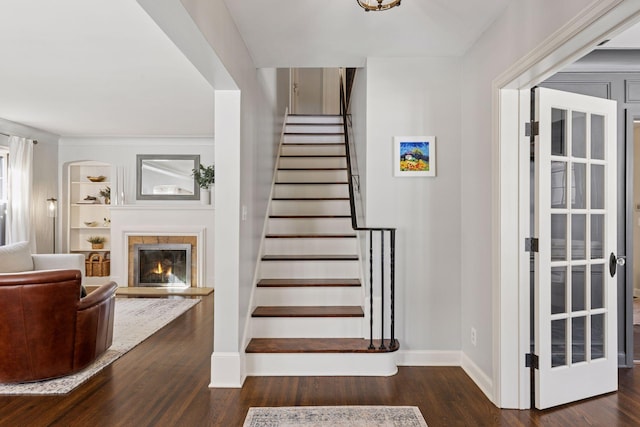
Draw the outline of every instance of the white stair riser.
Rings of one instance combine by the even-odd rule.
[[[298,254],[315,255],[335,254],[338,255],[353,255],[357,254],[357,238],[265,238],[264,253],[268,255],[294,255]]]
[[[332,198],[339,197],[344,198],[349,197],[349,189],[347,184],[334,184],[312,185],[295,185],[277,184],[274,189],[274,198]]]
[[[352,226],[350,218],[271,218],[268,220],[267,231],[268,234],[316,234],[320,233],[324,234],[333,233],[348,233],[353,232]]]
[[[271,206],[271,215],[350,215],[350,205],[348,200],[334,201],[328,200],[330,201],[322,200],[318,201],[312,200],[295,200],[291,201],[287,200],[273,200]]]
[[[359,266],[358,261],[261,261],[260,268],[260,278],[282,278],[301,279],[306,278],[311,279],[338,278],[359,278]]]
[[[255,354],[249,353],[245,354],[246,368],[246,374],[250,376],[389,376],[397,374],[396,352],[390,353],[371,354],[367,353],[308,353],[304,354],[296,353],[269,353]]]
[[[345,155],[345,149],[344,145],[323,145],[317,144],[291,145],[283,144],[281,148],[281,155]]]
[[[264,245],[264,253],[268,255],[294,255],[298,254],[313,255],[324,255],[328,254],[345,255],[357,255],[357,239],[355,237],[322,237],[318,238],[310,237],[297,237],[287,238],[289,237],[266,238]]]
[[[300,123],[333,123],[342,124],[342,116],[311,115],[299,116],[291,115],[287,117],[287,124]]]
[[[347,182],[347,170],[327,171],[283,171],[281,170],[277,172],[277,183],[288,182]]]
[[[252,338],[341,338],[362,337],[362,326],[363,318],[359,317],[347,317],[339,318],[335,317],[317,318],[251,318],[252,326]]]
[[[343,133],[344,129],[342,124],[324,124],[320,125],[310,124],[297,124],[287,123],[285,133],[307,133],[311,134],[326,133]]]
[[[346,168],[346,157],[325,157],[315,156],[313,157],[280,157],[279,168],[297,168],[301,169],[308,168],[314,169],[315,168]]]
[[[311,135],[299,134],[284,134],[284,143],[304,143],[308,144],[321,143],[344,143],[344,135],[319,135],[315,134]]]
[[[258,287],[254,296],[256,305],[263,306],[354,306],[362,305],[362,291],[361,287],[313,287],[295,288],[291,287],[275,288]]]

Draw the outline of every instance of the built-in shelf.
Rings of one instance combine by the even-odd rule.
[[[109,256],[111,245],[111,230],[110,226],[104,226],[105,218],[110,220],[110,204],[106,204],[104,197],[99,196],[100,191],[111,186],[113,173],[112,166],[106,163],[95,161],[80,161],[71,163],[68,170],[67,215],[66,233],[67,241],[67,250],[71,253],[81,253],[88,257],[90,253],[99,253],[105,257]],[[100,236],[106,239],[104,249],[93,249],[87,239],[93,236]],[[108,281],[109,277],[98,277],[90,276],[85,278],[85,283],[89,282],[100,283]],[[88,196],[96,197],[99,203],[78,203]],[[89,181],[88,176],[105,176],[105,180],[98,182]],[[86,226],[84,222],[94,222],[98,224],[94,227]]]

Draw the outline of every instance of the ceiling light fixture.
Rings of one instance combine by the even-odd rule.
[[[385,0],[372,0],[374,1],[366,0],[356,0],[359,6],[363,8],[366,12],[371,11],[382,11],[387,10],[400,5],[401,0],[393,0],[385,2]]]

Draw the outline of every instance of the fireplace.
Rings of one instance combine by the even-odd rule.
[[[133,270],[134,286],[149,287],[191,287],[191,268],[192,264],[191,257],[191,244],[182,244],[165,243],[161,244],[133,244]]]

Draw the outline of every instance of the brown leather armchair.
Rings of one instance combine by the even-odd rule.
[[[80,298],[82,276],[80,270],[50,270],[20,273],[0,274],[0,383],[37,381],[69,375],[86,367],[112,345],[116,282],[111,282],[102,286],[84,298]]]

